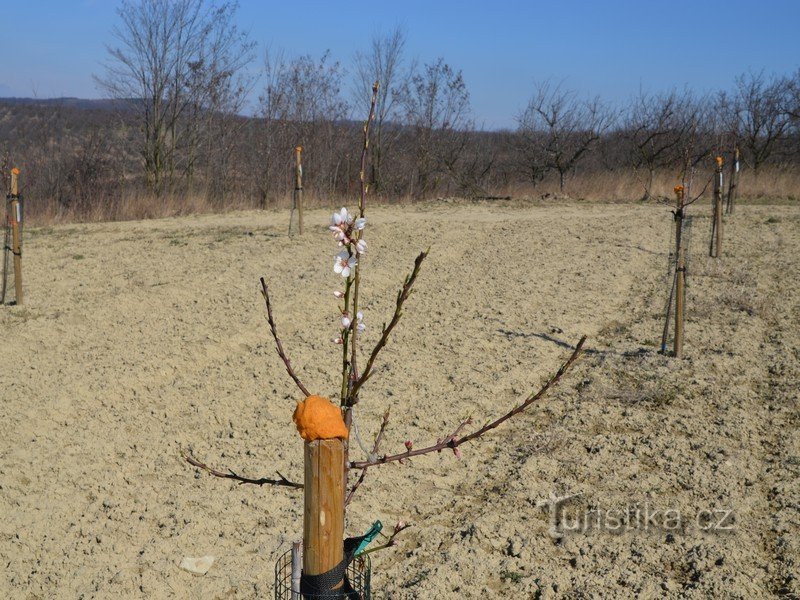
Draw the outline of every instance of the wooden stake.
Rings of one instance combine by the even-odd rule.
[[[345,453],[343,441],[338,439],[308,442],[305,444],[304,461],[305,466],[304,493],[303,571],[305,575],[317,575],[327,572],[340,564],[343,559],[345,478]],[[342,586],[342,581],[335,588]]]
[[[726,210],[726,214],[733,214],[735,203],[738,184],[740,163],[739,160],[739,150],[738,146],[735,146],[734,153],[734,159],[731,164],[730,177],[727,199]]]
[[[676,211],[675,215],[676,231],[676,256],[675,287],[675,327],[673,355],[678,358],[682,358],[682,352],[684,332],[684,304],[685,282],[685,254],[682,242],[682,238],[684,211],[684,192],[682,188],[676,195]]]
[[[662,354],[666,354],[669,330],[670,320],[672,313],[672,306],[677,278],[674,273],[673,280],[666,308],[665,324],[662,333],[661,345],[660,350]],[[677,259],[676,264],[677,266]]]
[[[718,156],[716,159],[716,166],[714,178],[713,199],[713,211],[712,234],[709,249],[709,255],[714,258],[721,256],[722,230],[722,198],[723,176],[722,172],[723,162],[722,157]]]
[[[5,219],[3,223],[4,237],[2,255],[3,270],[2,275],[2,289],[0,289],[0,304],[5,304],[8,280],[11,263],[9,253],[11,250],[11,225],[10,202],[10,192],[5,203]]]
[[[301,157],[302,153],[302,147],[298,146],[294,148],[295,166],[295,186],[293,195],[292,208],[290,215],[290,220],[289,235],[292,235],[293,229],[293,221],[295,210],[297,211],[298,219],[298,231],[301,236],[303,232],[303,208],[302,161]]]
[[[12,230],[12,247],[15,281],[15,297],[17,305],[23,305],[22,269],[21,265],[22,245],[21,233],[22,215],[22,206],[20,202],[18,191],[18,181],[19,169],[15,168],[11,171],[11,194],[10,206]]]

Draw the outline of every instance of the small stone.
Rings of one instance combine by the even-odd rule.
[[[193,574],[200,575],[204,575],[209,571],[215,560],[214,556],[207,555],[202,557],[195,558],[191,557],[184,557],[180,564],[180,568]]]

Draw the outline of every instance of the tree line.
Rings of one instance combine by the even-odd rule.
[[[354,56],[347,68],[328,53],[318,56],[268,52],[258,61],[256,44],[235,24],[235,2],[208,3],[197,0],[136,0],[122,3],[107,56],[95,81],[111,101],[90,110],[57,103],[0,104],[0,133],[14,162],[27,168],[27,195],[39,199],[53,211],[80,217],[113,206],[126,194],[154,199],[199,197],[211,209],[235,205],[266,207],[285,201],[291,189],[291,151],[297,145],[304,146],[305,187],[318,198],[336,198],[354,193],[358,164],[355,152],[373,81],[381,82],[367,171],[372,192],[388,198],[423,198],[445,195],[492,197],[512,189],[554,190],[568,195],[576,180],[598,174],[635,178],[637,198],[656,195],[656,178],[664,172],[677,181],[710,164],[716,154],[730,155],[735,145],[741,150],[743,168],[758,175],[773,167],[796,173],[800,149],[800,70],[792,74],[743,73],[725,90],[700,96],[689,89],[638,92],[622,107],[584,96],[554,80],[537,83],[511,129],[491,132],[477,127],[463,73],[441,57],[426,63],[410,59],[403,28],[373,36],[368,46]],[[253,115],[244,116],[248,98],[259,96]]]

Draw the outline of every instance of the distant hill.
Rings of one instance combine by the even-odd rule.
[[[41,106],[79,109],[94,110],[105,110],[112,111],[123,110],[130,107],[135,101],[135,99],[87,99],[72,97],[48,98],[8,97],[1,97],[0,103],[10,105]]]

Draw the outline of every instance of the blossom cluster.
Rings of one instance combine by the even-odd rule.
[[[366,252],[367,245],[361,234],[366,224],[366,218],[362,217],[354,219],[344,206],[340,211],[333,214],[329,228],[333,233],[334,238],[343,249],[335,255],[334,272],[347,279],[357,264],[357,257]]]
[[[359,258],[367,251],[367,244],[363,237],[363,231],[366,225],[366,217],[354,218],[345,207],[332,215],[329,229],[341,250],[335,255],[333,270],[347,280],[345,292],[335,291],[334,296],[340,299],[345,299],[345,307],[342,311],[341,320],[342,336],[332,339],[334,343],[340,344],[344,343],[344,336],[348,330],[353,329],[358,332],[364,331],[363,314],[358,310],[354,320],[347,310],[349,299],[348,294]]]

